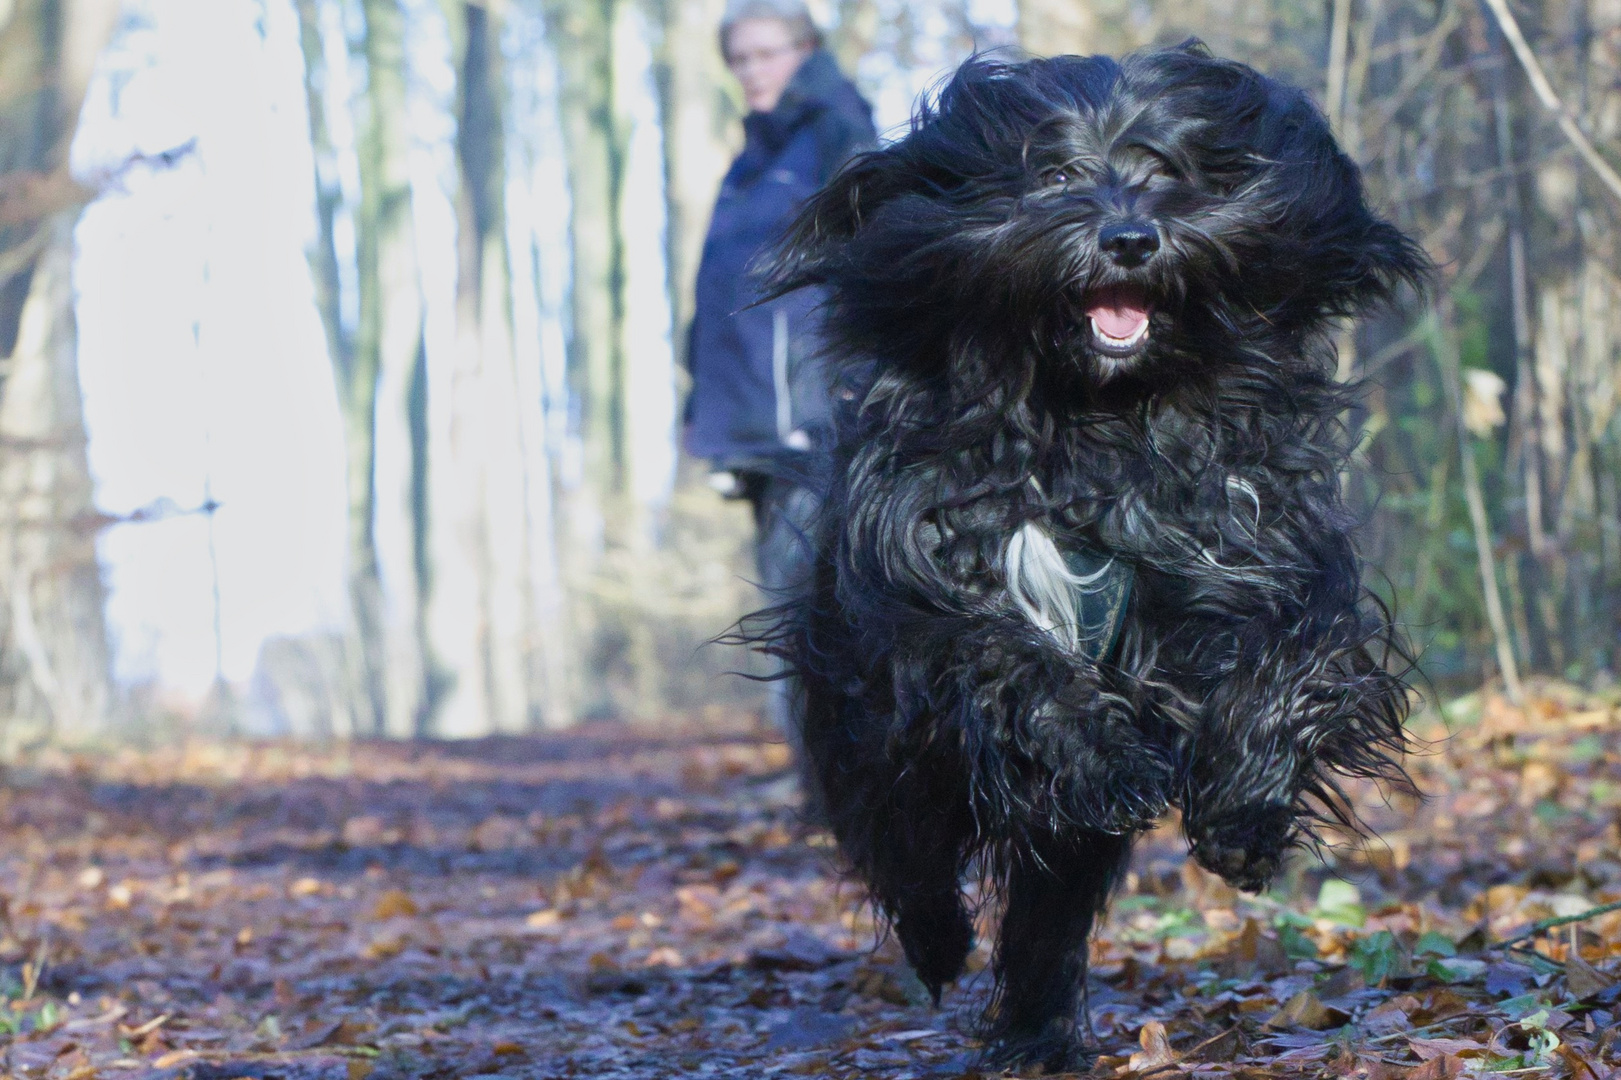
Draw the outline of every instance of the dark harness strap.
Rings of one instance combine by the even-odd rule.
[[[1075,548],[1065,545],[1060,552],[1071,575],[1088,580],[1087,584],[1074,586],[1080,650],[1091,660],[1101,664],[1110,658],[1119,641],[1136,574],[1130,564],[1121,559],[1102,556],[1086,548]]]

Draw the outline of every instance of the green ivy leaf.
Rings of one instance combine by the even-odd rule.
[[[1390,931],[1379,931],[1359,939],[1352,945],[1349,956],[1350,965],[1360,971],[1368,985],[1379,985],[1400,969],[1403,957],[1400,944]]]
[[[1279,943],[1284,953],[1288,958],[1296,960],[1316,960],[1320,955],[1317,945],[1298,928],[1292,925],[1284,924],[1279,927],[1278,932]]]
[[[1365,923],[1366,913],[1362,906],[1360,892],[1354,884],[1337,879],[1329,879],[1324,881],[1320,889],[1317,903],[1313,915],[1345,926],[1360,927]]]
[[[1419,938],[1414,947],[1414,955],[1432,955],[1444,957],[1453,957],[1457,955],[1456,945],[1450,938],[1436,931],[1428,931]]]
[[[1430,961],[1426,968],[1428,974],[1447,983],[1463,983],[1475,981],[1484,976],[1487,966],[1485,962],[1467,958],[1442,957]]]

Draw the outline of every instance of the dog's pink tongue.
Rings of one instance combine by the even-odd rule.
[[[1099,331],[1115,339],[1130,339],[1148,322],[1149,314],[1142,297],[1126,290],[1109,290],[1098,295],[1095,304],[1087,310],[1087,314]]]

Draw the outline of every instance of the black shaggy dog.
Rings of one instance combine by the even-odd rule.
[[[995,1064],[1060,1068],[1085,1059],[1080,1016],[1089,933],[1126,861],[1134,834],[1178,806],[1195,859],[1238,887],[1259,890],[1314,821],[1355,822],[1338,784],[1343,776],[1399,780],[1406,685],[1386,664],[1396,642],[1386,612],[1365,593],[1339,488],[1348,388],[1336,382],[1330,323],[1425,277],[1423,252],[1366,206],[1358,174],[1305,94],[1191,44],[1127,56],[967,63],[915,119],[908,137],[854,160],[798,218],[775,268],[775,287],[825,286],[840,418],[808,595],[777,610],[768,639],[790,658],[806,692],[801,732],[812,799],[934,996],[961,972],[973,935],[960,881],[976,867],[988,874],[1004,904],[986,1032]]]

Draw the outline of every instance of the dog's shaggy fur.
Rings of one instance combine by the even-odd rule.
[[[973,934],[959,882],[976,867],[990,875],[1004,906],[986,1031],[995,1063],[1060,1068],[1085,1059],[1079,1017],[1089,933],[1126,861],[1134,834],[1178,806],[1195,859],[1237,886],[1258,890],[1313,821],[1354,819],[1337,783],[1342,776],[1398,779],[1407,688],[1390,663],[1395,638],[1385,611],[1365,593],[1339,486],[1348,388],[1336,382],[1330,323],[1425,277],[1425,255],[1366,206],[1358,174],[1306,95],[1192,44],[1124,57],[967,63],[917,116],[907,138],[854,160],[802,213],[775,267],[776,287],[826,286],[839,431],[818,535],[815,579],[766,634],[791,660],[806,692],[800,731],[812,799],[934,996],[961,972]]]

